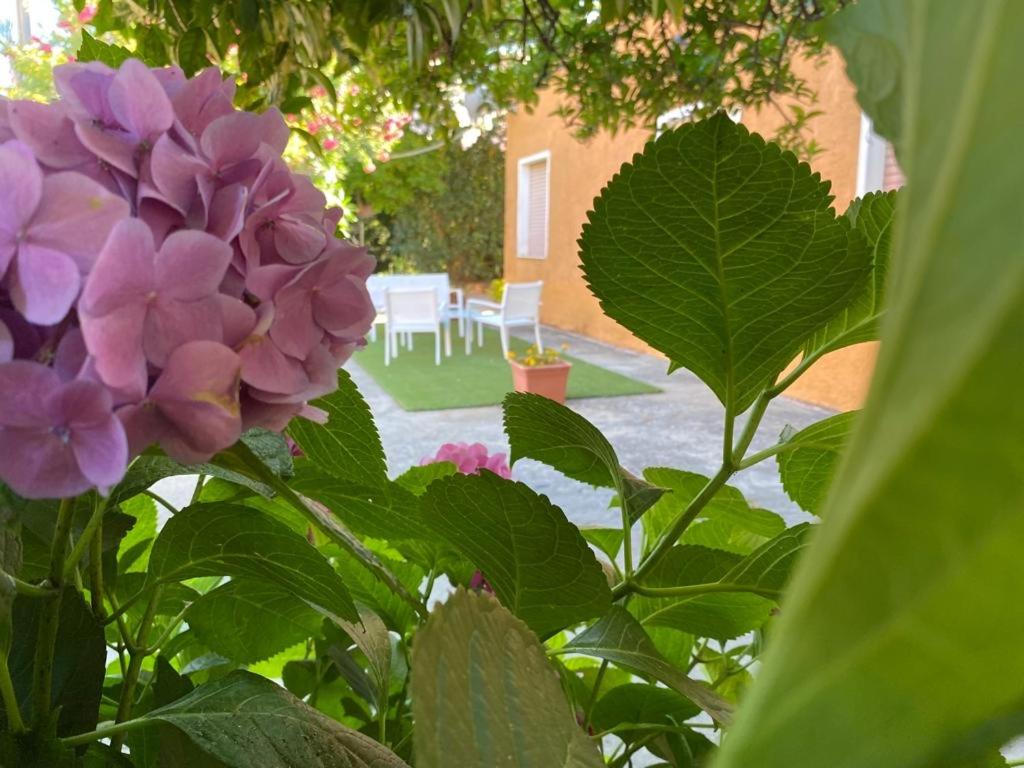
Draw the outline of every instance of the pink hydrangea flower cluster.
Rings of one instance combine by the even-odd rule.
[[[423,458],[419,464],[424,465],[443,462],[451,462],[457,467],[457,471],[462,474],[478,474],[481,470],[486,469],[503,478],[511,479],[511,471],[507,463],[506,455],[502,453],[488,454],[487,447],[480,443],[447,443],[442,445],[435,455]]]
[[[334,238],[340,211],[330,208],[308,178],[292,173],[281,157],[290,133],[276,109],[258,115],[233,108],[234,84],[210,68],[188,81],[177,68],[151,69],[132,59],[115,71],[99,63],[73,63],[55,69],[59,102],[0,101],[0,479],[27,497],[64,497],[117,483],[132,457],[155,442],[180,462],[198,462],[235,443],[243,429],[257,426],[280,431],[294,415],[318,416],[306,402],[336,388],[336,370],[362,342],[375,314],[364,282],[375,266],[365,250]]]

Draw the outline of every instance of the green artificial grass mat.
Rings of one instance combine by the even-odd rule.
[[[413,351],[401,347],[397,359],[393,359],[390,366],[384,366],[384,334],[379,328],[377,340],[355,354],[353,359],[368,374],[406,411],[455,409],[499,404],[512,387],[512,375],[507,361],[502,357],[499,336],[496,330],[485,329],[483,349],[474,344],[473,353],[467,357],[463,338],[458,336],[453,326],[452,357],[443,357],[440,367],[434,364],[434,337],[427,334],[416,334]],[[567,395],[569,399],[643,394],[661,392],[659,388],[569,356],[563,355],[573,365],[569,378]],[[528,342],[513,337],[511,343],[513,351],[521,352],[528,347]]]

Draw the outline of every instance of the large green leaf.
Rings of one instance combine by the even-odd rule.
[[[503,402],[505,428],[511,447],[511,460],[513,464],[521,458],[530,458],[549,465],[569,477],[591,485],[617,489],[617,503],[625,502],[631,518],[635,522],[665,491],[634,476],[622,467],[611,444],[595,426],[567,406],[538,395],[523,393],[508,393]]]
[[[204,595],[190,605],[185,618],[196,637],[213,652],[237,662],[249,665],[261,661],[318,633],[323,617],[314,609],[275,583],[238,579],[223,585]]]
[[[604,572],[578,529],[569,522],[561,510],[523,484],[502,479],[486,471],[480,475],[457,475],[434,482],[422,498],[424,518],[435,533],[482,571],[504,605],[542,636],[586,619],[601,615],[610,604],[611,596]]]
[[[106,656],[103,626],[92,614],[81,595],[73,587],[65,587],[61,596],[57,642],[53,660],[52,703],[60,709],[56,732],[62,736],[91,730],[96,726],[102,690]],[[39,623],[45,604],[44,599],[18,596],[13,605],[13,640],[8,662],[15,692],[27,722],[31,712],[31,696],[34,660],[38,639]]]
[[[231,768],[311,768],[405,768],[406,764],[384,746],[314,710],[274,683],[246,671],[234,671],[224,679],[201,686],[171,704],[150,712],[129,726],[135,728],[158,722],[170,724],[183,731],[200,750]]]
[[[673,547],[643,580],[646,586],[656,588],[689,587],[697,594],[668,597],[639,597],[630,604],[630,609],[645,627],[666,627],[720,640],[732,639],[759,627],[768,619],[798,557],[805,546],[805,537],[811,527],[807,523],[787,530],[745,557],[699,546],[685,545]]]
[[[580,728],[565,699],[557,677],[534,633],[491,597],[459,590],[433,614],[417,635],[413,646],[411,691],[413,700],[415,756],[417,768],[598,768],[604,764],[592,742]]]
[[[327,412],[328,422],[322,425],[303,419],[296,419],[289,425],[289,432],[308,458],[329,474],[366,486],[381,484],[386,478],[386,463],[378,432],[369,408],[347,371],[338,370],[338,390],[310,404]]]
[[[433,481],[457,473],[457,468],[454,463],[446,461],[434,462],[424,465],[414,465],[395,478],[395,483],[416,496],[422,495]]]
[[[834,483],[820,531],[797,572],[762,669],[720,758],[720,768],[895,767],[933,765],[952,753],[981,752],[1020,730],[1024,696],[1024,613],[1016,605],[1024,589],[1024,514],[1024,401],[1019,392],[1024,370],[1024,221],[1020,214],[1020,181],[1024,176],[1024,110],[1010,84],[1024,68],[1024,4],[995,0],[973,3],[968,14],[955,0],[910,3],[908,24],[894,31],[912,41],[906,72],[904,164],[909,177],[894,249],[894,281],[875,380],[859,426]],[[869,2],[858,13],[883,13],[883,3]]]
[[[640,683],[628,683],[611,689],[601,697],[590,714],[590,720],[595,729],[603,731],[625,724],[648,724],[677,725],[698,714],[700,710],[688,699],[671,689]]]
[[[300,600],[349,620],[358,620],[358,614],[343,581],[321,554],[303,537],[269,515],[249,507],[229,504],[198,504],[183,510],[169,520],[157,538],[150,556],[149,579],[151,583],[171,582],[198,576],[222,576],[271,582],[286,590]]]
[[[741,492],[733,486],[725,485],[715,493],[684,533],[681,541],[746,555],[785,530],[785,522],[776,514],[767,510],[751,507]],[[710,479],[694,472],[662,467],[652,467],[644,470],[644,476],[651,484],[670,490],[647,511],[642,519],[645,536],[645,548],[650,549],[657,538],[686,508]]]
[[[820,514],[839,461],[853,428],[857,412],[848,412],[829,417],[785,438],[793,447],[780,453],[777,457],[778,469],[783,486],[790,498],[806,511]]]
[[[872,120],[875,131],[892,141],[901,157],[904,119],[903,91],[908,87],[906,79],[910,43],[908,17],[910,0],[861,0],[846,9],[842,16],[830,18],[825,25],[827,38],[843,53],[848,75],[857,87],[857,98],[862,109]]]
[[[871,278],[853,302],[804,343],[804,354],[817,357],[843,347],[876,339],[880,320],[883,315],[893,229],[897,200],[897,191],[883,193],[873,192],[853,201],[844,215],[854,227],[864,234],[872,254],[872,266]]]
[[[743,589],[758,590],[756,584],[737,584],[737,590],[672,597],[638,597],[630,605],[630,609],[645,627],[665,627],[687,632],[697,636],[725,640],[735,638],[761,626],[769,617],[774,606],[773,601]],[[725,582],[726,575],[744,561],[741,557],[724,551],[691,545],[674,546],[643,579],[645,586],[657,588],[707,586]]]
[[[321,502],[352,530],[362,535],[394,541],[406,539],[433,539],[431,531],[422,521],[416,496],[401,485],[385,478],[377,485],[359,484],[349,479],[333,476],[319,467],[301,460],[297,465],[296,477],[288,484],[294,492]]]
[[[530,458],[549,465],[568,477],[594,486],[614,488],[618,486],[619,462],[612,446],[594,425],[571,409],[542,396],[524,393],[508,393],[503,402],[504,424],[511,448],[510,462],[514,464],[520,458]]]
[[[563,653],[578,653],[601,658],[638,674],[651,676],[671,687],[702,709],[718,722],[727,723],[732,715],[730,705],[706,685],[690,678],[663,657],[638,621],[627,610],[616,605],[599,621],[577,636],[558,652]]]
[[[580,239],[581,257],[586,280],[607,314],[667,356],[674,364],[693,370],[734,414],[743,411],[799,352],[802,341],[855,299],[870,273],[870,255],[864,237],[830,207],[829,185],[803,163],[722,114],[666,132],[614,176],[596,201]]]

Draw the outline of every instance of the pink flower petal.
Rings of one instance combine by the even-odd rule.
[[[37,209],[42,195],[43,175],[27,146],[19,142],[8,142],[0,146],[0,230],[14,236],[22,231]],[[7,266],[0,256],[0,275]]]
[[[245,208],[248,197],[248,190],[242,184],[232,184],[215,192],[211,201],[207,222],[207,232],[227,242],[233,240],[242,230],[245,220]]]
[[[232,257],[231,247],[219,238],[204,232],[182,230],[168,236],[155,258],[156,285],[162,298],[171,298],[184,301],[201,299],[217,292]]]
[[[112,413],[104,421],[94,426],[72,429],[71,438],[71,445],[80,470],[90,482],[103,491],[120,481],[124,475],[128,460],[128,442],[123,426]]]
[[[284,152],[290,137],[290,131],[280,111],[276,107],[272,107],[260,115],[260,133],[262,142],[267,145],[276,155],[280,155]]]
[[[304,359],[320,341],[323,335],[322,331],[314,322],[308,293],[297,285],[289,285],[279,291],[275,298],[275,319],[270,331],[271,337],[282,352],[296,358]]]
[[[71,257],[83,274],[90,270],[114,226],[130,214],[128,201],[112,194],[96,182],[80,174],[71,172],[59,172],[46,177],[42,186],[42,198],[31,223],[26,239],[39,246],[61,252]]]
[[[96,371],[104,383],[114,388],[145,391],[147,369],[142,340],[146,315],[145,304],[130,304],[103,315],[95,316],[81,315],[82,331],[88,348],[94,359]]]
[[[0,364],[8,362],[13,359],[14,351],[14,346],[13,337],[5,323],[0,319]]]
[[[297,219],[287,218],[280,218],[274,228],[274,243],[280,257],[285,261],[292,264],[302,264],[310,262],[318,256],[328,242],[326,236],[322,229]]]
[[[218,118],[209,124],[202,133],[200,144],[203,152],[217,170],[250,158],[256,153],[260,143],[260,119],[256,114],[245,112],[237,112]]]
[[[166,133],[157,140],[151,153],[149,171],[153,185],[162,197],[163,201],[172,206],[182,214],[187,214],[198,194],[198,178],[209,173],[209,169],[206,163],[183,148]]]
[[[223,344],[235,349],[253,332],[257,322],[257,314],[251,307],[242,300],[221,293],[216,296],[221,312],[221,321],[223,328]]]
[[[179,301],[161,296],[150,307],[145,319],[143,339],[143,348],[147,360],[157,367],[163,367],[173,351],[188,342],[203,340],[221,342],[223,337],[221,307],[216,297],[212,296],[194,301]]]
[[[0,478],[18,494],[27,498],[62,498],[74,496],[89,490],[91,484],[81,472],[71,446],[48,430],[15,428],[0,428]]]
[[[153,239],[149,228],[139,219],[127,219],[116,226],[105,243],[87,280],[79,306],[80,313],[93,317],[106,314],[120,308],[138,304],[156,289],[155,258]]]
[[[53,370],[38,363],[22,360],[17,360],[0,365],[0,427],[24,427],[29,428],[48,423],[49,419],[46,403],[47,398],[57,391],[61,383],[59,377]]]
[[[136,159],[137,142],[131,134],[116,127],[110,128],[91,123],[78,122],[75,126],[76,135],[84,146],[103,161],[134,179],[139,174]]]
[[[18,252],[11,289],[11,297],[16,308],[31,322],[38,325],[53,325],[61,321],[67,314],[78,295],[80,284],[79,269],[73,260],[62,252],[24,242]]]
[[[122,63],[109,88],[108,97],[111,111],[122,126],[133,133],[139,140],[151,142],[170,128],[174,118],[171,102],[156,76],[137,59],[128,59]]]
[[[239,351],[242,363],[242,379],[249,385],[271,393],[290,394],[302,392],[309,384],[309,380],[299,360],[285,356],[268,335],[252,336],[246,340]]]
[[[67,117],[63,104],[46,104],[26,100],[11,102],[8,109],[11,127],[20,140],[29,146],[40,162],[54,169],[70,169],[90,162],[94,157],[82,144],[75,132],[74,123]]]
[[[172,97],[175,112],[184,127],[192,136],[199,137],[205,129],[213,120],[233,112],[234,83],[229,79],[225,80],[217,68],[209,67],[185,83]]]
[[[175,429],[181,439],[196,452],[210,455],[231,445],[239,438],[241,426],[239,402],[239,388],[240,360],[237,354],[222,344],[206,341],[194,341],[181,346],[172,353],[164,370],[151,389],[149,398],[159,409],[162,415]],[[169,447],[165,441],[160,441],[165,448]]]

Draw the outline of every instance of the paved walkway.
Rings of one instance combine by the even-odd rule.
[[[568,404],[600,428],[612,444],[624,466],[637,473],[647,466],[671,466],[710,475],[717,471],[721,456],[722,406],[706,386],[688,371],[680,370],[668,377],[664,359],[599,343],[582,336],[545,328],[543,335],[546,344],[569,344],[572,356],[642,380],[664,389],[658,394],[572,400]],[[356,363],[347,366],[373,411],[383,441],[390,471],[395,475],[434,452],[443,442],[482,442],[492,451],[509,451],[498,406],[439,411],[404,412]],[[578,525],[618,525],[618,512],[607,508],[612,492],[580,484],[532,460],[520,460],[513,469],[513,477],[544,493]],[[791,524],[808,518],[783,493],[773,459],[742,472],[734,481],[752,503],[781,513]],[[771,445],[787,423],[799,428],[830,415],[831,411],[781,397],[770,406],[751,449],[756,450]]]

